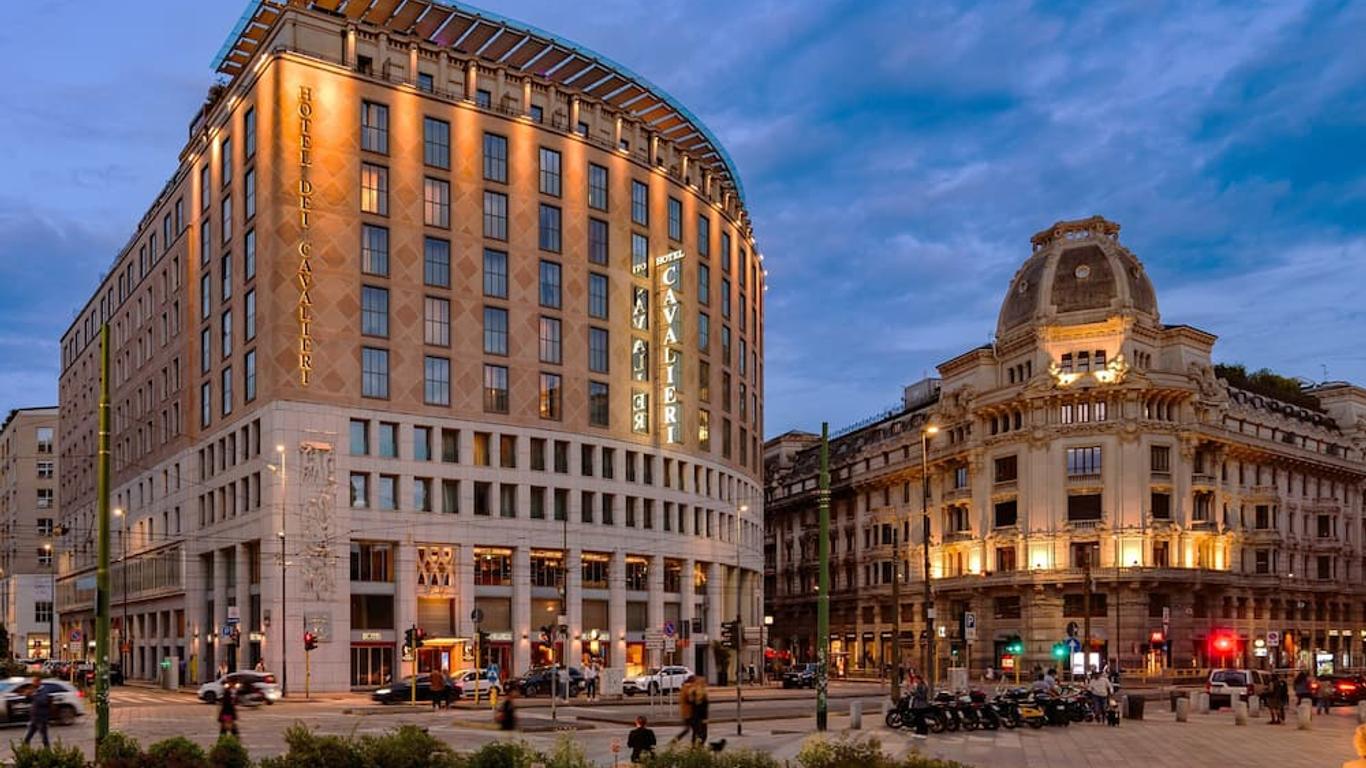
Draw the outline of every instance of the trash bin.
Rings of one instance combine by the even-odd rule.
[[[1137,695],[1131,695],[1127,697],[1127,709],[1124,716],[1128,719],[1137,720],[1143,720],[1145,700]]]

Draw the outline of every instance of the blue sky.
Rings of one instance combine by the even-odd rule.
[[[740,166],[769,274],[766,431],[844,425],[896,402],[901,386],[932,372],[936,364],[989,339],[1008,279],[1028,254],[1028,236],[1057,220],[1099,213],[1123,224],[1121,239],[1143,259],[1154,278],[1164,322],[1193,324],[1220,335],[1216,358],[1299,376],[1366,381],[1366,301],[1366,58],[1361,52],[1366,3],[1022,3],[887,2],[513,0],[488,6],[597,49],[666,88],[710,125]],[[169,174],[212,75],[207,65],[243,8],[240,0],[140,0],[135,10],[111,0],[53,0],[16,5],[0,30],[9,69],[0,99],[0,328],[0,409],[55,402],[59,336]]]

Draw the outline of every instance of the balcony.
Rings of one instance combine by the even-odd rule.
[[[1014,479],[997,481],[993,485],[993,492],[1001,493],[1017,491],[1018,481]]]
[[[1274,485],[1252,485],[1249,490],[1250,495],[1267,496],[1275,497],[1279,495],[1279,489]]]
[[[1216,484],[1216,477],[1212,474],[1201,472],[1196,472],[1192,474],[1192,485],[1199,486],[1214,487]]]
[[[1085,474],[1069,474],[1067,480],[1070,485],[1101,485],[1103,481],[1101,473],[1087,473]]]
[[[1209,519],[1196,519],[1191,521],[1190,528],[1196,530],[1212,530],[1216,527],[1214,521]]]
[[[945,492],[943,500],[946,502],[950,502],[969,499],[971,498],[971,487],[965,487],[949,489]]]
[[[945,544],[958,542],[969,541],[973,539],[975,534],[970,530],[963,530],[959,531],[950,531],[945,533],[943,539]]]
[[[1152,483],[1165,484],[1170,484],[1172,480],[1171,472],[1169,471],[1152,470],[1150,474],[1150,480]]]
[[[1069,530],[1081,532],[1094,532],[1099,530],[1104,526],[1104,521],[1100,519],[1091,519],[1089,520],[1071,520],[1067,521],[1067,526]]]

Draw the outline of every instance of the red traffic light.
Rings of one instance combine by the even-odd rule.
[[[305,650],[312,650],[316,648],[317,644],[317,638],[316,634],[310,631],[306,631],[303,636],[303,639]]]

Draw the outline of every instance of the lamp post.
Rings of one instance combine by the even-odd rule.
[[[738,513],[735,517],[736,570],[735,574],[736,590],[735,648],[736,724],[736,736],[743,735],[742,712],[742,701],[743,697],[741,672],[742,652],[744,645],[741,606],[743,598],[741,560],[741,547],[742,515],[748,511],[749,507],[745,504],[741,504],[738,508]]]
[[[938,433],[939,429],[936,425],[927,425],[922,430],[922,531],[924,579],[923,590],[924,611],[927,636],[927,648],[926,669],[921,672],[928,672],[931,690],[937,685],[937,668],[936,639],[934,623],[935,611],[932,603],[930,547],[931,523],[928,508],[928,500],[930,491],[928,471],[928,443],[931,436]]]
[[[760,630],[761,635],[760,639],[761,671],[760,678],[761,684],[765,684],[768,676],[768,672],[767,649],[766,642],[771,641],[771,628],[774,622],[774,617],[771,615],[765,615]]]
[[[122,616],[120,630],[120,643],[119,654],[120,668],[126,678],[128,668],[124,653],[124,648],[129,646],[129,654],[131,650],[129,643],[128,592],[128,578],[126,561],[127,555],[127,519],[123,508],[113,508],[112,513],[121,520],[120,537],[121,547],[120,566],[121,570],[122,610]]]
[[[287,509],[285,496],[287,487],[286,456],[284,444],[278,444],[275,449],[279,459],[278,467],[280,504],[280,527],[278,531],[281,590],[281,614],[279,622],[279,634],[281,665],[280,673],[281,685],[281,697],[287,695],[288,620],[287,607],[287,559],[286,555]]]
[[[50,575],[50,592],[53,608],[49,617],[49,645],[48,658],[53,660],[56,648],[55,640],[56,634],[56,558],[52,542],[44,542],[43,548],[48,560]]]

